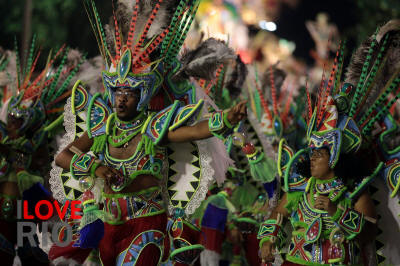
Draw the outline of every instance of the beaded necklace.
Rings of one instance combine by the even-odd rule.
[[[138,134],[142,129],[145,123],[144,112],[143,112],[133,119],[129,121],[124,121],[120,120],[116,115],[115,118],[115,122],[112,129],[112,134],[108,136],[108,142],[114,147],[121,147],[122,145],[126,148],[130,140]],[[117,131],[119,133],[117,136]]]
[[[310,180],[311,195],[313,195],[313,197],[311,197],[311,202],[313,206],[314,204],[315,198],[319,195],[324,195],[329,197],[332,202],[334,202],[339,199],[342,194],[344,193],[347,188],[341,179],[337,177],[333,177],[333,178],[327,180],[317,179],[314,177],[312,177],[312,180]]]

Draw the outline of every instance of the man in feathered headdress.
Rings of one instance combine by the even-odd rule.
[[[203,199],[215,172],[212,164],[219,164],[220,170],[227,167],[225,160],[211,160],[215,155],[210,153],[223,143],[214,139],[204,140],[213,136],[227,136],[231,130],[246,114],[245,101],[228,110],[211,113],[208,120],[195,123],[203,108],[203,100],[197,101],[195,91],[188,77],[212,78],[217,67],[224,62],[235,57],[225,44],[213,39],[207,40],[202,48],[191,52],[179,61],[177,57],[200,1],[137,1],[133,4],[121,2],[118,7],[110,25],[103,29],[93,1],[87,0],[85,4],[106,64],[102,76],[105,93],[92,95],[86,90],[83,84],[78,81],[72,93],[70,114],[66,120],[72,121],[71,138],[67,135],[69,143],[56,157],[55,163],[64,169],[55,168],[53,177],[62,185],[52,189],[62,199],[68,198],[81,199],[83,203],[84,213],[79,225],[79,234],[75,234],[73,243],[65,248],[53,247],[50,253],[51,260],[62,256],[82,261],[93,248],[98,248],[101,262],[105,265],[123,264],[132,265],[157,265],[169,259],[182,263],[191,264],[196,260],[204,247],[197,243],[200,231],[184,219],[194,211]],[[99,179],[104,180],[104,188],[102,192],[103,211],[99,211],[94,188]],[[72,180],[78,180],[80,187],[75,186]],[[171,251],[169,235],[173,238]],[[71,177],[64,182],[63,176]],[[172,219],[168,221],[168,212]]]
[[[17,243],[17,224],[17,200],[23,199],[28,202],[28,211],[33,213],[36,203],[40,200],[52,200],[51,194],[44,187],[46,171],[50,165],[48,137],[62,120],[61,112],[65,100],[71,91],[69,85],[70,81],[80,66],[79,62],[68,68],[64,68],[67,56],[64,47],[59,50],[53,58],[50,56],[44,68],[39,72],[37,65],[40,52],[35,55],[35,36],[34,38],[27,59],[22,68],[17,49],[14,55],[7,58],[2,58],[0,68],[5,77],[5,81],[2,85],[3,96],[1,104],[0,140],[0,196],[1,208],[0,215],[2,247],[0,252],[1,262],[6,265],[12,265],[16,252],[14,247]],[[23,265],[29,263],[48,265],[48,258],[42,250],[36,247],[31,247],[31,243],[24,241],[24,247],[18,247],[17,253]],[[52,72],[56,60],[60,55],[64,55],[56,71]],[[35,71],[39,73],[37,78],[33,78]],[[35,241],[39,242],[35,234]]]
[[[264,261],[274,261],[273,248],[280,248],[285,245],[285,237],[282,229],[283,219],[288,218],[291,222],[293,230],[285,265],[334,265],[367,263],[365,251],[366,244],[372,242],[376,227],[377,217],[373,203],[369,194],[366,189],[371,181],[384,165],[380,162],[376,168],[374,164],[364,165],[360,163],[363,159],[361,150],[368,150],[367,142],[362,145],[362,140],[367,139],[371,125],[370,122],[365,123],[365,116],[370,115],[369,111],[358,112],[361,106],[360,101],[361,92],[369,86],[373,74],[368,76],[367,80],[361,79],[355,88],[346,83],[340,88],[340,76],[335,71],[342,68],[336,64],[343,62],[342,53],[338,52],[330,77],[324,89],[325,80],[321,83],[315,108],[313,112],[310,99],[308,103],[308,127],[307,132],[308,148],[300,150],[291,159],[285,172],[284,185],[285,194],[276,208],[267,221],[262,224],[259,230],[261,256]],[[375,120],[375,114],[368,118]],[[377,108],[377,103],[370,108]],[[363,76],[366,77],[366,66]]]

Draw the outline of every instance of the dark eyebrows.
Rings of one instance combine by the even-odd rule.
[[[329,152],[327,148],[322,148],[318,149],[314,149],[312,153],[312,155],[315,154],[320,156],[324,154],[325,152],[328,156],[329,154]]]
[[[130,88],[128,87],[114,87],[115,91],[121,91],[130,90]]]

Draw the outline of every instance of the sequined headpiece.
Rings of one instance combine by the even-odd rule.
[[[113,12],[114,25],[112,31],[108,25],[107,32],[103,28],[93,0],[84,0],[85,7],[96,36],[101,53],[105,63],[105,70],[102,74],[103,82],[108,98],[109,104],[114,106],[114,93],[117,88],[129,88],[133,90],[140,90],[140,100],[136,110],[144,110],[148,105],[151,99],[158,91],[164,80],[165,69],[169,70],[173,64],[192,22],[200,1],[184,0],[161,0],[152,1],[144,0],[143,2],[135,1],[130,20],[129,27],[125,27],[119,23],[120,18]],[[146,14],[142,9],[139,13],[140,8],[145,8],[152,7],[149,17],[143,20],[139,15]],[[170,16],[165,14],[159,18],[157,14],[171,12],[171,6],[174,11]],[[159,54],[155,60],[151,55],[156,49]],[[126,28],[127,32],[121,31]]]
[[[67,59],[67,52],[64,45],[53,57],[49,56],[46,66],[34,80],[31,79],[34,71],[37,71],[36,66],[40,55],[40,51],[35,54],[35,42],[36,38],[34,35],[31,45],[29,54],[25,63],[25,67],[22,69],[19,58],[17,44],[15,44],[15,51],[17,68],[16,71],[17,77],[14,84],[9,84],[5,87],[5,91],[9,90],[12,86],[16,88],[16,95],[11,96],[13,93],[7,93],[4,95],[3,102],[8,101],[7,111],[8,115],[24,121],[19,130],[20,134],[30,128],[39,128],[45,123],[47,115],[60,113],[64,110],[62,100],[68,97],[70,92],[68,86],[72,78],[78,70],[83,59],[73,68],[67,68],[65,64]],[[63,54],[61,62],[55,72],[51,71],[55,60]]]
[[[318,92],[318,96],[316,106],[313,111],[311,105],[311,97],[306,89],[308,104],[308,123],[307,133],[308,145],[311,150],[323,148],[327,148],[330,152],[329,165],[333,169],[337,163],[341,152],[346,153],[356,152],[361,145],[362,138],[361,133],[356,123],[353,118],[347,115],[349,107],[349,97],[352,87],[346,84],[339,90],[340,82],[338,79],[340,75],[337,73],[338,65],[343,63],[343,52],[341,48],[337,53],[327,86],[324,88],[325,80],[323,76]],[[336,88],[334,98],[330,94],[334,85]]]

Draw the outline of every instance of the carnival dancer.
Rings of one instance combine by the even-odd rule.
[[[193,200],[200,202],[204,198],[209,180],[205,179],[212,171],[206,172],[201,169],[205,166],[210,167],[199,152],[203,148],[193,142],[209,138],[214,135],[227,136],[235,125],[246,116],[246,101],[241,102],[229,110],[212,112],[207,120],[196,123],[203,106],[203,100],[195,101],[195,92],[188,80],[190,73],[200,61],[212,64],[201,72],[210,75],[223,60],[224,54],[209,55],[210,51],[225,52],[231,57],[229,50],[222,48],[217,40],[209,40],[215,45],[206,51],[206,56],[201,59],[192,53],[188,60],[181,62],[176,58],[199,3],[184,0],[167,2],[155,1],[136,2],[133,8],[133,15],[126,28],[123,19],[114,15],[114,29],[107,28],[108,40],[112,40],[112,48],[103,40],[99,44],[106,63],[106,71],[101,72],[106,93],[91,95],[78,80],[72,93],[71,104],[76,129],[79,125],[78,118],[84,117],[85,132],[73,139],[57,156],[55,162],[80,183],[84,214],[80,222],[79,231],[74,236],[74,242],[65,248],[53,246],[49,254],[50,259],[62,257],[83,261],[92,249],[98,248],[100,260],[103,265],[125,264],[130,265],[157,265],[170,259],[180,263],[191,264],[196,260],[204,247],[197,243],[200,231],[184,220],[189,208],[194,209],[199,205],[192,205]],[[90,19],[94,19],[99,39],[105,39],[93,1],[85,1]],[[91,189],[99,179],[104,180],[104,188],[102,192],[103,212],[98,209],[96,198]],[[125,5],[121,2],[116,14],[126,13]],[[155,111],[154,102],[164,108],[160,111]],[[187,146],[175,146],[171,143],[182,143]],[[223,168],[223,160],[215,162]],[[167,221],[169,212],[174,220]],[[189,160],[186,166],[178,163]],[[138,14],[146,15],[151,14],[145,19]],[[164,15],[172,10],[171,17]],[[210,150],[209,144],[203,143]]]
[[[378,157],[385,163],[380,173],[380,177],[372,181],[372,191],[377,191],[371,195],[377,207],[377,213],[380,218],[378,234],[376,238],[375,247],[371,246],[370,257],[377,257],[378,264],[396,264],[400,259],[400,252],[398,252],[400,233],[397,229],[400,225],[400,219],[395,218],[400,212],[399,195],[400,181],[400,159],[399,124],[396,120],[396,101],[398,104],[399,90],[400,50],[399,42],[400,38],[400,19],[393,19],[384,24],[376,33],[364,40],[355,52],[346,71],[346,82],[350,84],[356,84],[365,79],[363,72],[363,66],[366,62],[370,73],[368,93],[362,94],[359,100],[362,104],[357,112],[363,114],[373,107],[374,99],[380,95],[387,97],[387,102],[378,106],[380,115],[371,121],[364,118],[364,124],[369,126],[365,128],[368,138],[374,148],[363,155],[365,159]]]
[[[236,227],[236,211],[250,210],[257,196],[259,188],[253,183],[257,183],[246,169],[241,170],[230,167],[224,184],[225,190],[209,197],[196,212],[197,216],[201,217],[201,243],[205,249],[201,254],[200,259],[202,265],[215,265],[228,262],[239,264],[247,260],[250,265],[259,265],[257,231],[258,227],[257,222],[249,218],[239,218],[240,228]],[[248,72],[247,67],[238,55],[234,63],[222,64],[218,68],[216,77],[214,81],[208,82],[204,80],[199,81],[199,85],[206,94],[214,101],[216,106],[222,109],[234,106],[240,97],[242,92],[242,88]],[[242,152],[233,145],[238,138],[235,135],[243,136],[237,132],[245,132],[248,126],[244,121],[234,128],[235,133],[224,140],[227,150],[231,158],[235,161],[235,165],[244,165],[245,168],[250,169],[247,159],[243,160],[239,159]],[[252,226],[255,230],[247,230]],[[265,162],[260,160],[261,164]],[[251,224],[247,224],[250,220]],[[254,242],[252,232],[254,235]]]
[[[1,263],[5,265],[12,265],[16,253],[14,247],[17,243],[17,200],[22,199],[28,201],[29,211],[33,211],[38,200],[52,200],[51,194],[44,188],[46,169],[50,169],[49,144],[49,133],[53,133],[62,120],[62,107],[71,90],[69,82],[79,68],[80,62],[67,69],[64,68],[67,57],[66,48],[62,47],[52,58],[51,54],[45,66],[39,73],[37,65],[40,53],[36,51],[34,36],[24,67],[21,66],[17,48],[15,50],[15,54],[11,53],[4,63],[11,62],[9,67],[2,68],[8,81],[4,82],[0,127],[1,134],[0,139],[0,156],[1,160],[0,183],[0,201],[2,207],[0,213],[0,228],[1,248],[0,255]],[[24,241],[24,246],[17,249],[17,254],[23,265],[48,265],[49,261],[46,254],[39,247],[32,247],[28,241]],[[54,73],[49,72],[55,65],[55,61],[61,57],[61,62]],[[36,234],[35,241],[39,243]],[[32,77],[37,72],[38,76]],[[14,65],[17,69],[11,69]]]
[[[265,85],[261,86],[258,75],[258,71],[254,67],[254,77],[252,82],[254,83],[254,91],[249,86],[249,93],[251,102],[252,110],[249,115],[249,120],[257,135],[263,145],[264,150],[255,149],[253,144],[248,142],[238,134],[233,135],[237,144],[242,147],[242,151],[248,156],[250,166],[261,159],[265,160],[269,166],[260,171],[255,171],[250,167],[251,172],[254,179],[261,182],[265,190],[270,207],[267,216],[275,207],[280,194],[281,180],[282,174],[285,169],[287,164],[294,153],[288,142],[294,146],[297,133],[301,134],[301,130],[296,130],[296,125],[302,112],[294,109],[301,107],[292,105],[294,87],[289,93],[288,79],[285,83],[286,74],[275,66],[270,66],[268,70],[264,75]],[[269,102],[265,99],[264,87],[269,88],[271,96]],[[265,147],[269,144],[269,149]],[[286,87],[286,93],[283,91]]]
[[[343,49],[338,52],[327,86],[323,89],[324,79],[321,84],[316,105],[313,113],[310,99],[308,103],[308,128],[307,132],[308,148],[300,150],[290,161],[285,173],[284,188],[286,192],[270,217],[260,227],[259,232],[261,256],[264,261],[274,261],[273,249],[283,247],[285,238],[282,228],[284,219],[288,218],[292,225],[293,231],[288,251],[284,265],[334,265],[370,263],[365,253],[366,246],[374,240],[377,218],[374,205],[366,188],[382,167],[383,163],[372,162],[367,165],[357,164],[363,153],[370,148],[368,142],[362,142],[363,138],[367,138],[374,120],[381,115],[375,110],[377,101],[383,103],[383,99],[377,98],[369,110],[360,112],[361,92],[366,90],[373,79],[375,74],[367,75],[368,64],[365,62],[363,74],[355,89],[347,83],[340,88],[340,73],[336,74],[336,69],[340,69],[343,61]],[[391,80],[387,87],[395,86]],[[381,110],[386,110],[387,106],[383,105]],[[310,159],[307,158],[307,152],[310,152]],[[370,117],[365,121],[365,115]]]

